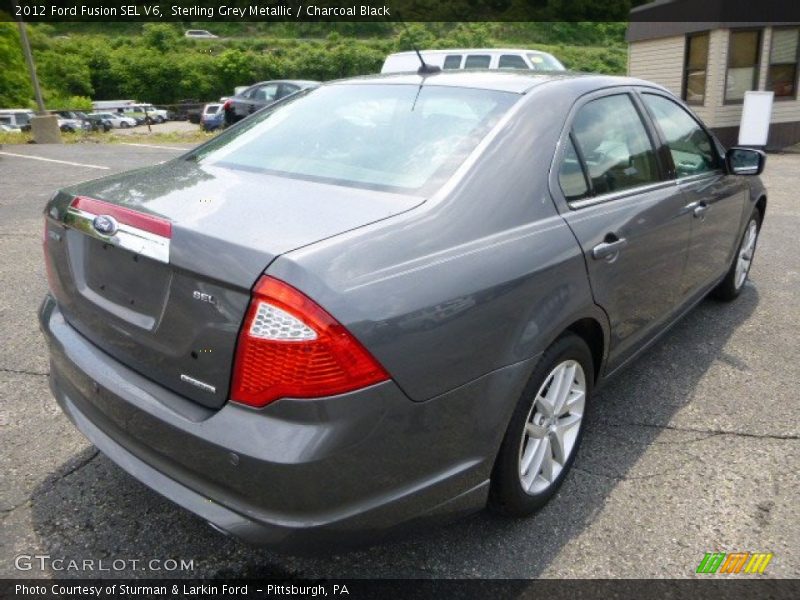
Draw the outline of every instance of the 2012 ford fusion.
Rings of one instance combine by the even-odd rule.
[[[173,161],[59,190],[45,207],[44,246],[49,286],[39,317],[50,348],[52,392],[68,417],[105,454],[131,475],[222,530],[250,541],[297,549],[363,541],[488,507],[508,515],[529,516],[557,492],[576,456],[593,393],[706,295],[733,300],[745,287],[768,199],[758,177],[766,158],[758,149],[724,148],[688,108],[664,89],[641,80],[590,75],[501,72],[448,72],[392,75],[339,81],[299,92],[269,107]]]

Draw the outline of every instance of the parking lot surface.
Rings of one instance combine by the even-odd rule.
[[[767,214],[749,284],[738,301],[727,305],[706,299],[631,367],[596,395],[588,420],[585,438],[574,468],[555,499],[535,517],[525,520],[503,519],[484,512],[421,535],[352,552],[309,557],[284,555],[246,545],[212,530],[207,524],[144,487],[96,451],[59,411],[48,390],[48,360],[35,315],[46,287],[41,251],[42,207],[56,187],[166,160],[180,152],[166,146],[88,144],[64,146],[6,146],[0,149],[0,337],[0,577],[212,576],[328,577],[692,577],[705,552],[773,552],[765,577],[800,577],[800,405],[797,390],[800,380],[800,202],[797,198],[800,155],[770,155],[764,177],[769,193]],[[68,560],[129,561],[121,571],[54,570],[51,566],[22,571],[15,567],[16,556],[41,554]],[[156,567],[169,559],[192,561],[192,569],[168,571]]]

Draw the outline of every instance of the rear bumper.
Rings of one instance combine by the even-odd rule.
[[[90,343],[65,321],[52,298],[47,296],[40,310],[40,321],[51,350],[51,390],[64,411],[87,438],[118,465],[151,488],[223,530],[251,542],[300,551],[369,542],[389,534],[478,510],[485,504],[492,465],[513,406],[529,370],[528,361],[503,369],[427,402],[411,402],[392,381],[349,394],[318,400],[280,400],[258,411],[231,402],[215,412],[200,406],[137,374]]]

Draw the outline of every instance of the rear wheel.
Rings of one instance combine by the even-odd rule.
[[[124,121],[123,120],[120,124],[121,129],[122,128],[126,128],[130,127],[130,124],[128,122]]]
[[[728,272],[723,280],[713,292],[714,297],[724,301],[731,301],[739,296],[747,280],[757,244],[758,236],[760,229],[761,216],[758,209],[754,210],[746,227],[733,261]]]
[[[594,378],[592,357],[589,348],[581,338],[573,334],[567,334],[559,339],[544,353],[516,407],[501,447],[492,476],[489,505],[492,510],[511,516],[527,516],[542,507],[557,491],[574,461],[583,433],[583,417],[590,395]]]

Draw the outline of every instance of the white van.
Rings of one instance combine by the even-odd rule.
[[[36,115],[31,109],[0,109],[0,123],[10,129],[18,130],[29,125],[31,118]]]
[[[446,49],[444,50],[424,50],[419,52],[427,64],[439,67],[444,70],[465,69],[511,69],[545,71],[562,71],[566,70],[563,64],[551,54],[541,51],[521,49]],[[414,51],[390,54],[384,62],[381,73],[411,72],[417,70],[420,66],[419,59]]]

